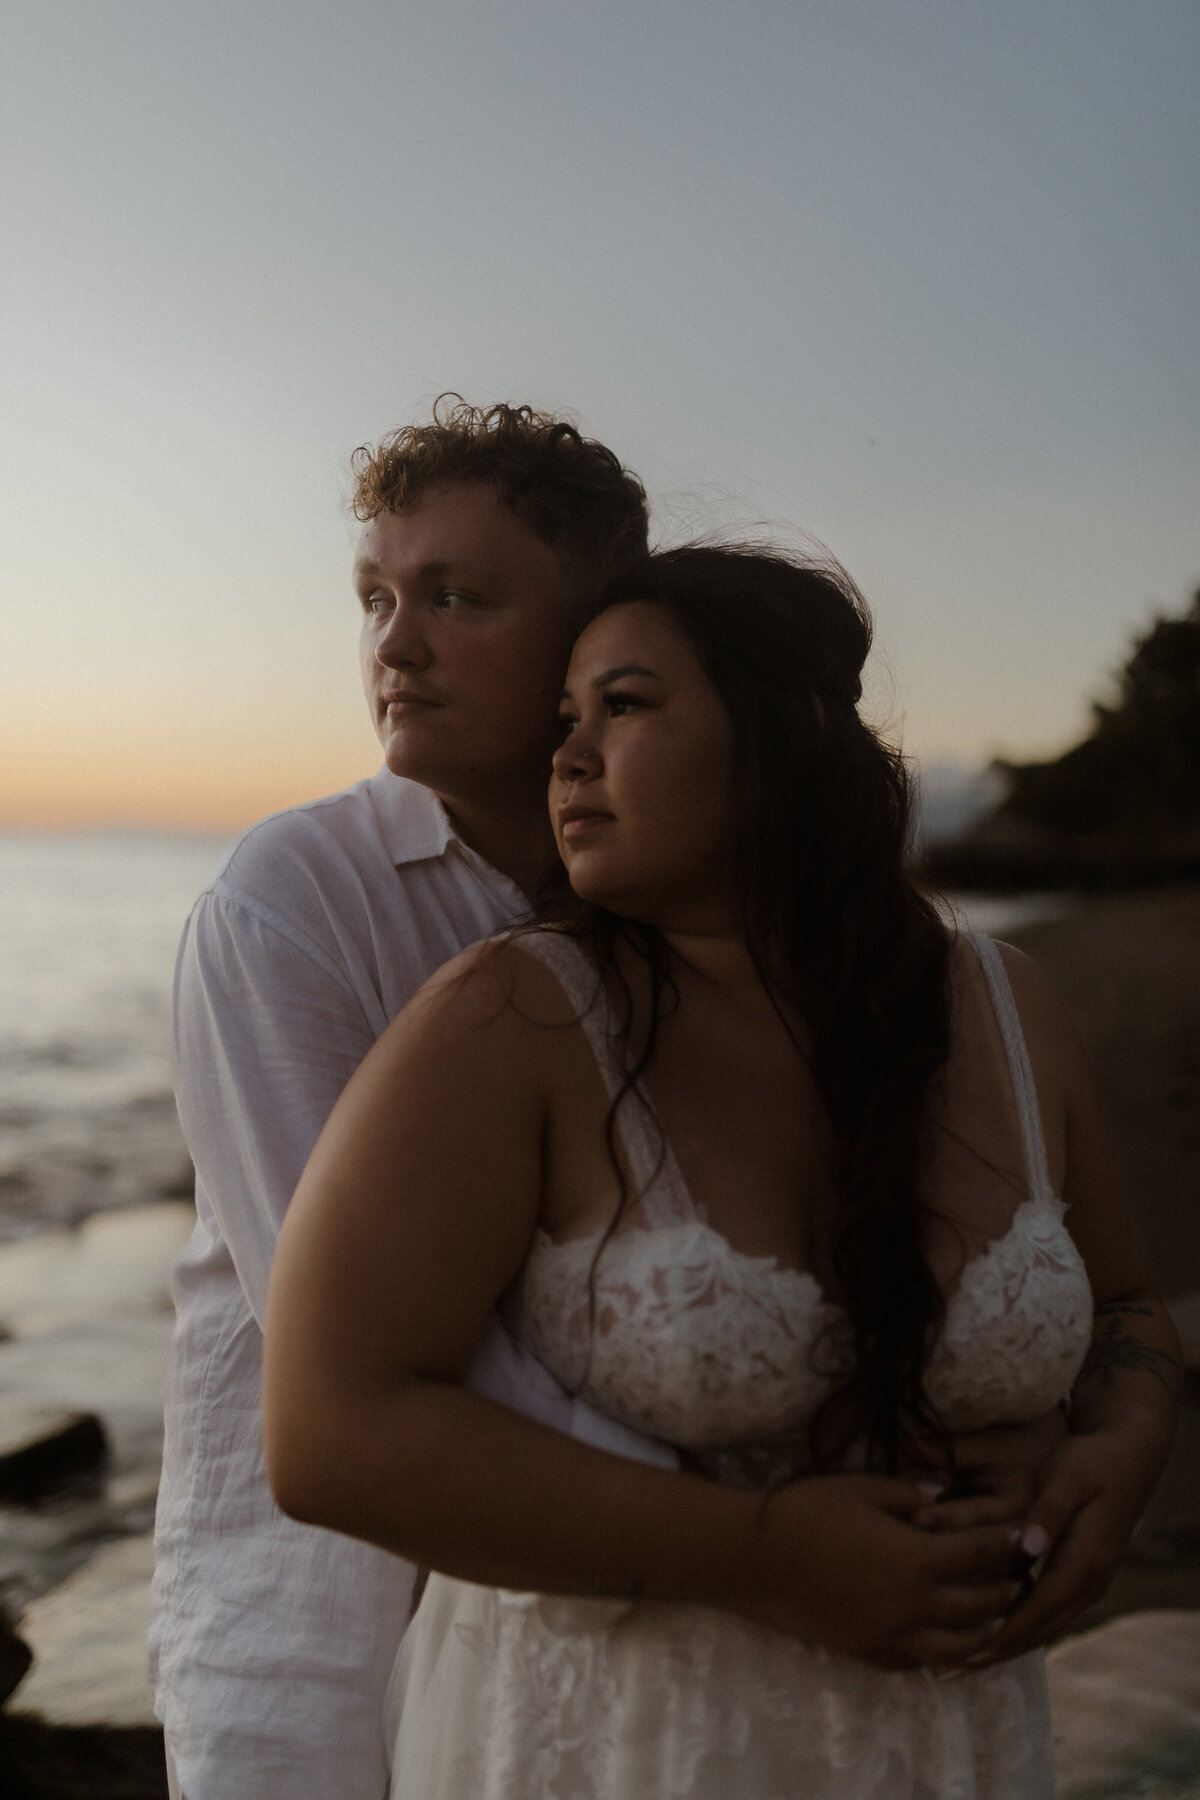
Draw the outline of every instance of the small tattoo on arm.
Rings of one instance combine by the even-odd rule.
[[[1175,1371],[1179,1366],[1177,1359],[1167,1353],[1143,1342],[1122,1329],[1120,1314],[1133,1312],[1139,1316],[1154,1316],[1154,1309],[1119,1302],[1096,1308],[1096,1319],[1106,1321],[1106,1328],[1097,1331],[1076,1383],[1077,1388],[1090,1381],[1098,1381],[1105,1390],[1110,1389],[1120,1372],[1140,1371],[1150,1374],[1173,1395],[1174,1389],[1162,1366]]]

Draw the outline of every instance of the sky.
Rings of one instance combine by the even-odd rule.
[[[0,661],[0,826],[46,828],[115,823],[224,831],[372,772],[379,759],[357,682],[347,465],[353,447],[427,411],[439,391],[569,411],[644,477],[662,542],[719,528],[831,548],[868,593],[878,626],[868,697],[873,714],[926,764],[1054,754],[1077,735],[1134,631],[1183,603],[1200,578],[1200,6],[1189,0],[413,0],[6,0],[0,11]]]

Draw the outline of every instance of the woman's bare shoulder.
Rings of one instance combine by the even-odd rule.
[[[1050,1021],[1070,1020],[1059,991],[1043,967],[1028,953],[1001,939],[989,938],[1000,956],[1022,1023],[1036,1015]],[[973,934],[963,932],[956,935],[952,941],[950,956],[951,979],[956,989],[975,988],[985,980],[981,957]]]
[[[993,939],[1007,976],[1023,1034],[1036,1068],[1055,1075],[1066,1091],[1090,1077],[1081,1037],[1060,991],[1048,973],[1033,956],[1004,940]],[[969,935],[959,935],[952,948],[952,978],[957,992],[978,991],[985,980],[978,952]]]
[[[529,948],[527,932],[485,940],[467,948],[442,965],[421,987],[400,1016],[424,1033],[488,1027],[516,1038],[579,1025],[579,1013],[551,967]]]

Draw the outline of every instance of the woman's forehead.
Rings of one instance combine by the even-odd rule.
[[[688,665],[699,667],[686,639],[664,609],[651,601],[630,600],[622,602],[607,609],[588,624],[581,633],[572,651],[570,673],[592,675],[601,665],[617,667],[631,663],[661,665],[661,673],[680,672]]]

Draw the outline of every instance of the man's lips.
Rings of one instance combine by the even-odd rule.
[[[412,710],[437,708],[443,703],[425,694],[410,690],[396,690],[382,693],[378,697],[382,708],[389,716],[402,716],[406,712]]]

